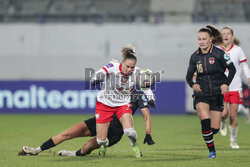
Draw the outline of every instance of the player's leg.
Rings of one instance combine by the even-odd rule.
[[[110,123],[113,119],[112,117],[114,113],[115,108],[108,106],[102,103],[97,101],[96,106],[96,114],[95,112],[96,120],[96,134],[97,132],[96,138],[97,142],[100,146],[99,152],[99,156],[105,156],[106,150],[107,145],[108,147],[108,140],[107,138],[108,130]]]
[[[222,112],[218,111],[216,111],[212,110],[211,113],[211,127],[213,131],[213,134],[217,134],[218,133],[220,129],[220,125]]]
[[[238,129],[238,125],[237,112],[239,104],[235,104],[233,103],[229,105],[230,119],[229,131],[230,133],[230,146],[234,149],[238,149],[239,147],[239,146],[236,141],[237,137]]]
[[[23,154],[26,154],[37,155],[41,152],[45,150],[49,149],[63,142],[63,141],[71,139],[77,137],[81,137],[90,136],[91,134],[91,133],[87,127],[85,123],[86,122],[81,122],[77,124],[63,132],[55,136],[44,142],[41,146],[36,148],[25,146],[22,149]],[[21,153],[20,151],[20,155],[22,155]]]
[[[209,158],[216,158],[214,157],[210,157],[210,154],[215,154],[215,149],[213,137],[213,131],[211,127],[210,111],[209,110],[210,107],[209,104],[202,102],[200,102],[196,104],[196,109],[199,117],[201,121],[202,134],[203,138],[206,143],[207,147],[208,148],[210,153],[208,157]]]
[[[91,139],[85,144],[84,145],[82,148],[76,151],[62,150],[58,152],[58,155],[63,156],[84,156],[89,154],[94,150],[99,148],[100,146],[97,142],[96,137],[95,137]]]
[[[107,135],[110,122],[106,122],[108,123],[96,123],[96,129],[97,133],[96,140],[98,144],[100,147],[100,149],[98,155],[101,156],[105,156],[106,152],[106,147],[108,146],[108,142]]]
[[[142,156],[142,154],[137,144],[137,134],[133,126],[133,118],[131,113],[124,113],[119,119],[123,127],[124,134],[126,135],[129,140],[133,150],[135,153],[136,158],[138,158]]]
[[[245,111],[246,123],[249,124],[250,124],[250,108],[248,106]]]
[[[222,113],[222,117],[220,125],[220,133],[222,136],[226,136],[227,134],[227,123],[228,109],[228,104],[226,101],[224,104],[224,108]]]

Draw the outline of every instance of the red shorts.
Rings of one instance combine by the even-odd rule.
[[[113,120],[112,116],[115,114],[117,115],[118,119],[120,119],[123,114],[128,113],[132,114],[131,105],[131,104],[121,106],[117,107],[113,107],[107,106],[106,105],[102,103],[97,101],[96,104],[96,111],[95,115],[96,119],[96,123],[104,124]]]
[[[243,104],[243,98],[242,91],[231,91],[233,92],[229,92],[224,95],[224,101],[227,103],[242,104]]]

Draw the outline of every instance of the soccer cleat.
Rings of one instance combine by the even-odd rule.
[[[226,122],[221,121],[220,128],[220,133],[222,136],[226,136],[227,134],[227,129]]]
[[[216,157],[216,153],[217,152],[211,151],[208,156],[207,158],[210,159],[215,159]]]
[[[106,153],[106,147],[103,145],[102,144],[99,150],[98,154],[100,157],[104,157]]]
[[[232,141],[234,142],[230,142],[230,145],[232,149],[239,149],[240,148],[238,144],[237,145],[236,141]]]
[[[76,151],[75,151],[62,150],[58,152],[58,155],[61,156],[76,156],[75,152],[76,154]]]
[[[38,148],[36,148],[24,146],[22,149],[23,155],[29,154],[32,155],[37,155],[42,151]],[[19,155],[22,155],[20,153],[19,151]]]
[[[142,157],[143,156],[142,153],[139,148],[138,145],[133,146],[132,148],[135,153],[135,157],[138,158]]]

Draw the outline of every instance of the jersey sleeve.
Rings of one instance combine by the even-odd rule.
[[[227,78],[224,83],[225,84],[229,86],[233,79],[236,72],[236,69],[233,63],[230,59],[230,58],[225,52],[221,52],[219,56],[220,56],[220,61],[222,65],[223,65],[226,70],[226,67],[229,71],[228,77]]]
[[[242,49],[240,47],[239,52],[239,60],[240,66],[244,73],[246,77],[246,78],[250,78],[250,72],[249,67],[247,63],[247,59]]]
[[[147,97],[148,101],[153,100],[155,101],[155,98],[153,93],[151,89],[150,88],[146,88],[142,90],[143,92]]]
[[[148,103],[146,98],[144,94],[141,94],[138,101],[138,107],[141,109],[147,107],[148,109]]]
[[[188,86],[192,87],[194,83],[193,80],[193,76],[196,70],[194,58],[193,54],[190,58],[189,65],[186,76],[186,82],[190,85]]]
[[[98,84],[104,81],[107,76],[114,71],[114,67],[115,68],[113,63],[111,63],[107,64],[108,65],[102,67],[102,68],[95,72],[95,73],[91,80],[91,83],[94,85]]]
[[[246,62],[247,60],[246,56],[245,55],[245,54],[241,48],[239,50],[239,63]]]

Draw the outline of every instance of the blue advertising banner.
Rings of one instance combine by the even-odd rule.
[[[94,114],[95,110],[95,106],[97,94],[98,90],[89,90],[89,82],[81,81],[0,81],[0,113],[28,113],[30,114],[35,113],[68,114]],[[152,114],[185,114],[185,81],[181,82],[165,82],[157,83],[154,92],[156,97],[157,109],[158,110],[150,109]]]

